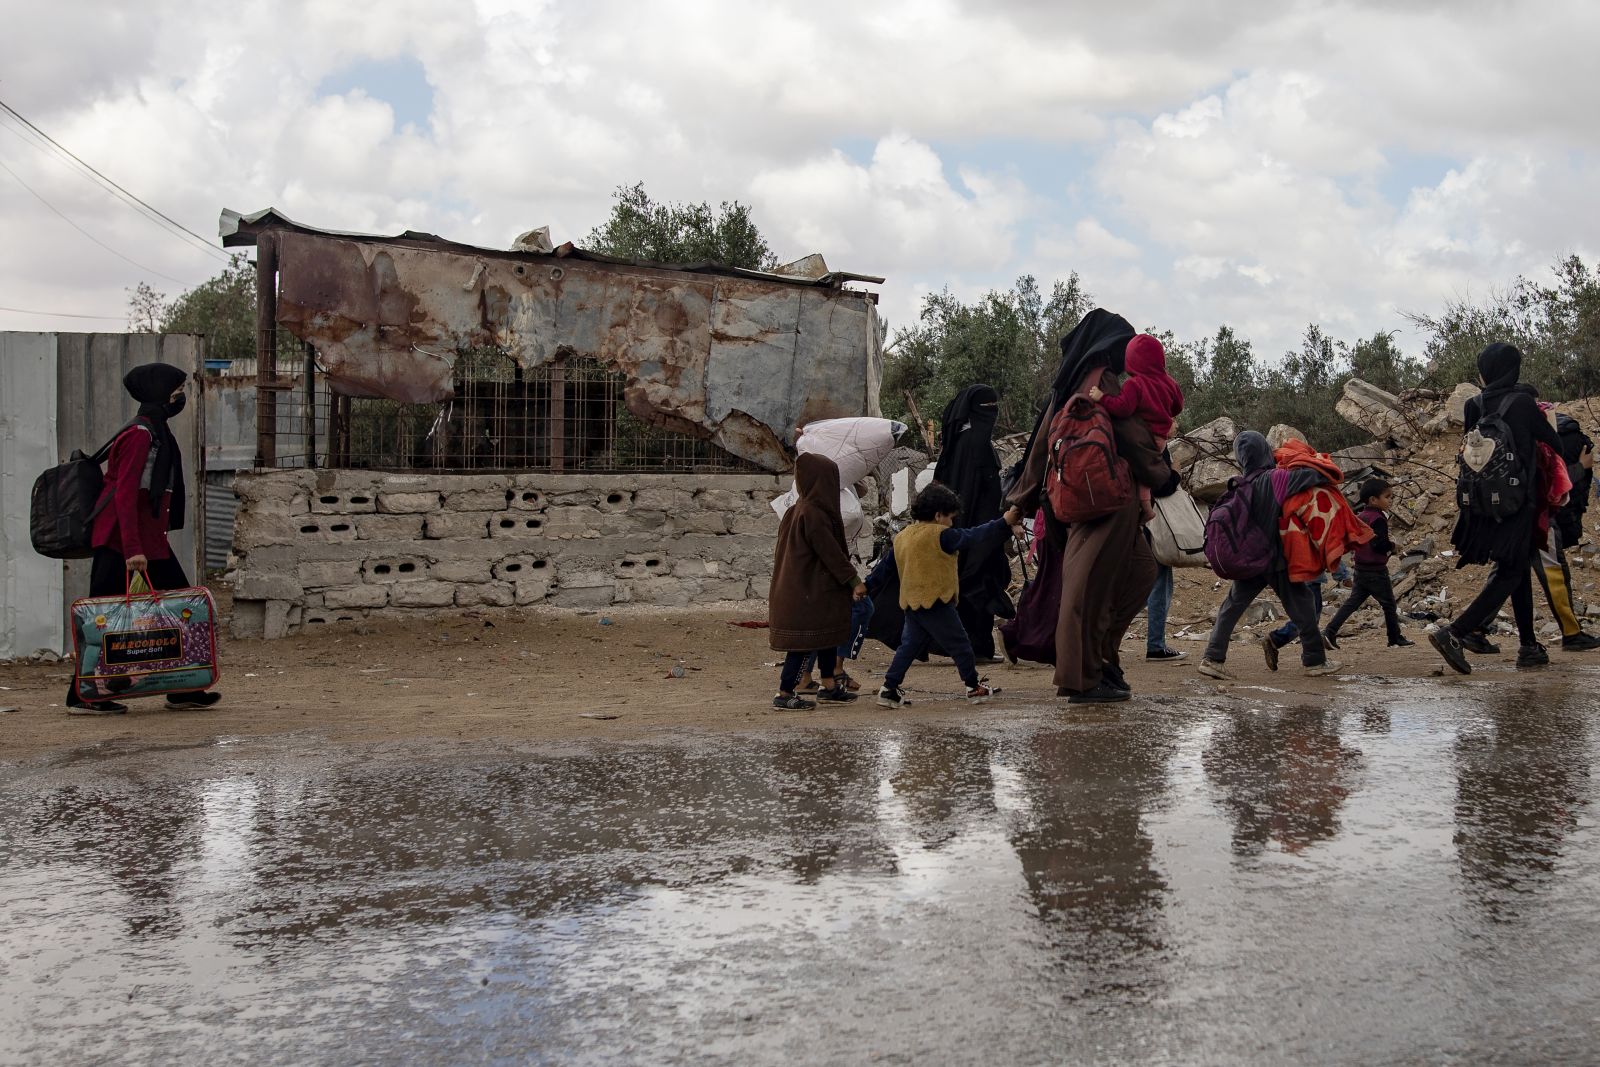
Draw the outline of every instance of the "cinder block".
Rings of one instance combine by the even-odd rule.
[[[775,537],[780,521],[775,513],[765,507],[761,512],[751,512],[734,515],[729,522],[729,531],[734,535]]]
[[[671,574],[671,561],[659,554],[653,555],[628,555],[614,564],[613,574],[616,578],[639,580]]]
[[[428,576],[434,580],[467,583],[482,583],[490,581],[493,576],[491,561],[483,559],[446,559],[433,561],[428,568]]]
[[[484,584],[456,585],[455,602],[457,606],[486,606],[509,607],[516,603],[516,594],[512,583],[492,582]]]
[[[638,489],[634,494],[633,501],[634,508],[646,510],[658,510],[670,513],[681,513],[694,507],[693,494],[682,489],[658,486]]]
[[[374,541],[400,541],[421,539],[423,535],[424,516],[420,515],[379,515],[356,516],[355,522],[359,539]]]
[[[712,488],[700,490],[695,496],[695,501],[701,508],[711,511],[726,513],[743,512],[751,510],[752,502],[748,492]]]
[[[298,574],[301,585],[307,588],[318,588],[339,587],[360,583],[362,579],[360,561],[324,561],[301,563],[298,567]]]
[[[324,515],[308,514],[300,517],[296,537],[297,541],[302,543],[307,541],[341,543],[355,541],[359,535],[353,516],[328,514]]]
[[[454,604],[456,591],[462,587],[453,583],[434,581],[416,581],[414,582],[398,582],[391,587],[389,603],[397,607],[445,607]]]
[[[425,492],[381,492],[378,497],[378,511],[389,514],[418,514],[436,511],[440,508],[441,496],[436,490]]]
[[[364,609],[381,608],[389,602],[391,585],[385,584],[365,584],[346,588],[328,589],[324,595],[324,604],[328,609]]]
[[[722,513],[706,511],[691,511],[686,513],[676,514],[671,517],[671,526],[674,532],[681,534],[694,534],[721,535],[729,532],[729,516]]]
[[[521,511],[513,511],[495,514],[489,519],[488,526],[490,538],[507,538],[516,539],[545,538],[547,521],[545,514]]]
[[[367,583],[412,583],[429,578],[429,562],[421,557],[397,556],[399,557],[375,557],[366,561],[362,566],[363,577]]]
[[[541,602],[547,599],[551,591],[553,583],[547,571],[533,573],[532,577],[519,577],[513,584],[515,592],[515,603],[520,606]]]
[[[741,601],[751,598],[750,582],[746,580],[707,580],[701,582],[700,602]]]
[[[430,539],[480,539],[487,538],[489,517],[484,512],[469,512],[461,513],[439,512],[426,516],[424,524],[424,536]]]
[[[369,490],[359,490],[348,492],[341,492],[336,489],[317,493],[309,497],[309,510],[315,514],[348,514],[371,513],[377,510],[376,496]]]
[[[444,499],[444,507],[446,511],[459,512],[484,512],[505,510],[511,503],[511,498],[515,495],[503,484],[477,489],[461,491],[447,494]]]
[[[493,565],[492,573],[494,578],[507,581],[522,581],[541,577],[548,580],[554,576],[554,569],[546,557],[530,555],[512,555]]]
[[[304,590],[296,575],[268,573],[248,573],[238,576],[234,584],[234,596],[248,600],[260,600],[297,602],[302,598]]]
[[[524,486],[509,488],[505,495],[505,507],[511,510],[534,511],[543,511],[547,505],[547,498],[544,493],[537,489]]]
[[[568,588],[564,586],[554,591],[547,601],[555,607],[578,609],[606,607],[613,603],[614,586],[608,585],[598,587]]]

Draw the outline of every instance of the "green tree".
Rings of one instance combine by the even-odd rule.
[[[165,306],[160,319],[160,332],[202,334],[207,337],[207,356],[213,359],[249,358],[256,356],[256,278],[254,266],[244,254],[235,254],[218,275],[181,295]]]
[[[1022,276],[1010,290],[989,292],[968,304],[946,290],[926,296],[916,325],[899,330],[887,349],[881,396],[886,415],[910,422],[912,402],[923,417],[936,419],[950,399],[965,386],[980,382],[995,387],[1001,398],[997,431],[1002,434],[1030,430],[1059,361],[1059,343],[1093,304],[1076,273],[1066,281],[1055,282],[1047,299],[1033,276]]]
[[[158,331],[165,309],[165,294],[155,290],[148,283],[140,281],[135,288],[128,290],[128,327],[130,332],[139,333],[154,333]]]
[[[779,264],[755,223],[749,206],[725,201],[717,209],[705,202],[697,204],[669,204],[652,201],[641,182],[629,187],[618,187],[613,194],[614,203],[608,219],[590,233],[584,243],[587,250],[619,258],[667,264],[687,264],[714,262],[733,267],[767,271]]]
[[[1394,333],[1380,331],[1368,339],[1360,340],[1345,350],[1354,377],[1396,394],[1418,386],[1424,377],[1425,369],[1418,361],[1404,355],[1394,343]]]

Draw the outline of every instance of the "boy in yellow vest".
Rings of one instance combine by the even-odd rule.
[[[974,704],[986,703],[1000,689],[986,686],[978,676],[971,644],[955,607],[959,599],[958,552],[1005,539],[1021,521],[1019,509],[1012,507],[1000,518],[976,527],[957,529],[952,527],[963,506],[959,497],[947,487],[935,484],[923,489],[911,506],[912,524],[895,537],[892,551],[900,582],[900,606],[905,614],[901,641],[877,698],[878,706],[898,708],[909,705],[900,688],[912,663],[924,655],[934,641],[953,659],[966,688],[967,701]]]

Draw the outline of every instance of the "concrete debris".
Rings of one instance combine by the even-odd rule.
[[[1294,427],[1286,424],[1276,424],[1270,428],[1266,436],[1270,446],[1275,450],[1281,447],[1290,440],[1295,440],[1304,442],[1308,441],[1306,435]]]
[[[1240,430],[1232,419],[1224,416],[1186,433],[1173,437],[1169,446],[1172,461],[1182,476],[1185,488],[1197,499],[1210,503],[1215,502],[1226,489],[1228,480],[1241,472],[1233,460],[1233,441]]]

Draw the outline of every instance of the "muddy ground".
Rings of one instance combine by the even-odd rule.
[[[915,706],[894,712],[875,707],[869,697],[888,662],[888,650],[871,642],[856,673],[866,683],[864,699],[852,706],[797,713],[770,709],[777,673],[766,631],[736,625],[765,618],[759,604],[705,611],[619,608],[602,613],[528,612],[458,615],[431,622],[393,622],[332,628],[273,642],[223,642],[223,704],[206,711],[169,711],[158,701],[134,702],[128,715],[98,718],[69,717],[62,703],[68,680],[67,664],[0,663],[0,706],[18,709],[0,716],[0,760],[21,760],[63,747],[109,742],[180,744],[218,737],[261,737],[308,731],[336,742],[423,739],[582,740],[643,737],[655,732],[957,722],[1055,702],[1050,669],[1036,665],[992,665],[984,671],[1005,692],[987,709],[968,708],[952,665],[942,659],[914,668],[907,683]],[[1215,684],[1195,673],[1216,592],[1210,574],[1181,571],[1168,642],[1190,656],[1171,665],[1145,663],[1141,618],[1123,646],[1136,696],[1176,698],[1235,694],[1244,698],[1288,701],[1295,695],[1382,702],[1381,680],[1438,678],[1442,688],[1461,683],[1442,676],[1419,621],[1406,623],[1418,647],[1402,651],[1386,648],[1376,610],[1359,612],[1338,656],[1347,668],[1338,679],[1301,678],[1292,647],[1278,673],[1268,673],[1256,642],[1277,620],[1239,632],[1229,659],[1239,681]],[[1565,688],[1582,676],[1563,667],[1600,664],[1600,653],[1567,656],[1556,650],[1537,685]],[[1506,654],[1477,662],[1476,681],[1511,673],[1515,640],[1502,640]]]

